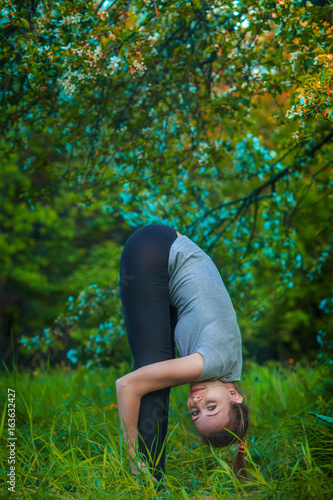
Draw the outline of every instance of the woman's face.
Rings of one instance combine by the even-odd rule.
[[[201,382],[194,382],[190,384],[190,389],[187,401],[187,406],[191,413],[193,422],[199,433],[203,435],[214,432],[227,425],[229,421],[229,408],[232,401],[239,403],[243,402],[243,398],[235,389],[233,383],[218,381],[220,380],[212,381],[208,380]]]

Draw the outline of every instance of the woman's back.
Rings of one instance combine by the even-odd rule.
[[[203,372],[198,380],[213,379],[218,379],[235,382],[240,380],[242,367],[241,337],[236,313],[229,295],[218,270],[209,256],[185,235],[181,235],[173,243],[170,249],[168,265],[170,303],[178,309],[178,317],[175,332],[175,340],[181,356],[186,356],[200,351],[204,359],[204,368]]]

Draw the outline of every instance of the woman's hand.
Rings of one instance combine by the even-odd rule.
[[[145,463],[141,461],[137,460],[134,462],[131,458],[131,471],[134,475],[138,475],[140,471],[147,473],[151,478],[151,473],[149,469]],[[156,481],[158,480],[154,477],[152,477],[152,480]]]
[[[145,472],[143,473],[148,473],[149,477],[156,483],[160,483],[159,482],[156,478],[151,476],[151,473],[149,469],[145,463],[139,460],[136,460],[135,463],[132,459],[130,460],[131,464],[131,469],[132,473],[136,476],[138,476],[140,471]],[[139,481],[139,479],[135,479],[136,484],[141,485]],[[170,492],[166,489],[165,488],[165,493],[169,493]]]

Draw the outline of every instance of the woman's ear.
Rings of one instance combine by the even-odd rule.
[[[229,391],[231,395],[233,402],[240,403],[244,402],[243,401],[243,397],[238,393],[236,389],[232,388],[230,388]]]

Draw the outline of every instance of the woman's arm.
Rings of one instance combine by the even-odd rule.
[[[122,423],[123,436],[125,441],[125,443],[131,457],[135,457],[135,446],[137,434],[137,428],[141,397],[137,393],[133,384],[128,384],[126,378],[122,377],[116,381],[116,386],[119,418]],[[133,470],[133,463],[131,462],[132,472]]]
[[[137,429],[141,398],[146,394],[160,389],[182,385],[197,380],[201,374],[203,369],[203,359],[201,354],[197,352],[191,355],[151,364],[140,368],[122,377],[116,381],[116,385],[119,417],[122,424],[123,435],[126,445],[131,457],[135,457],[135,447],[137,435]]]

